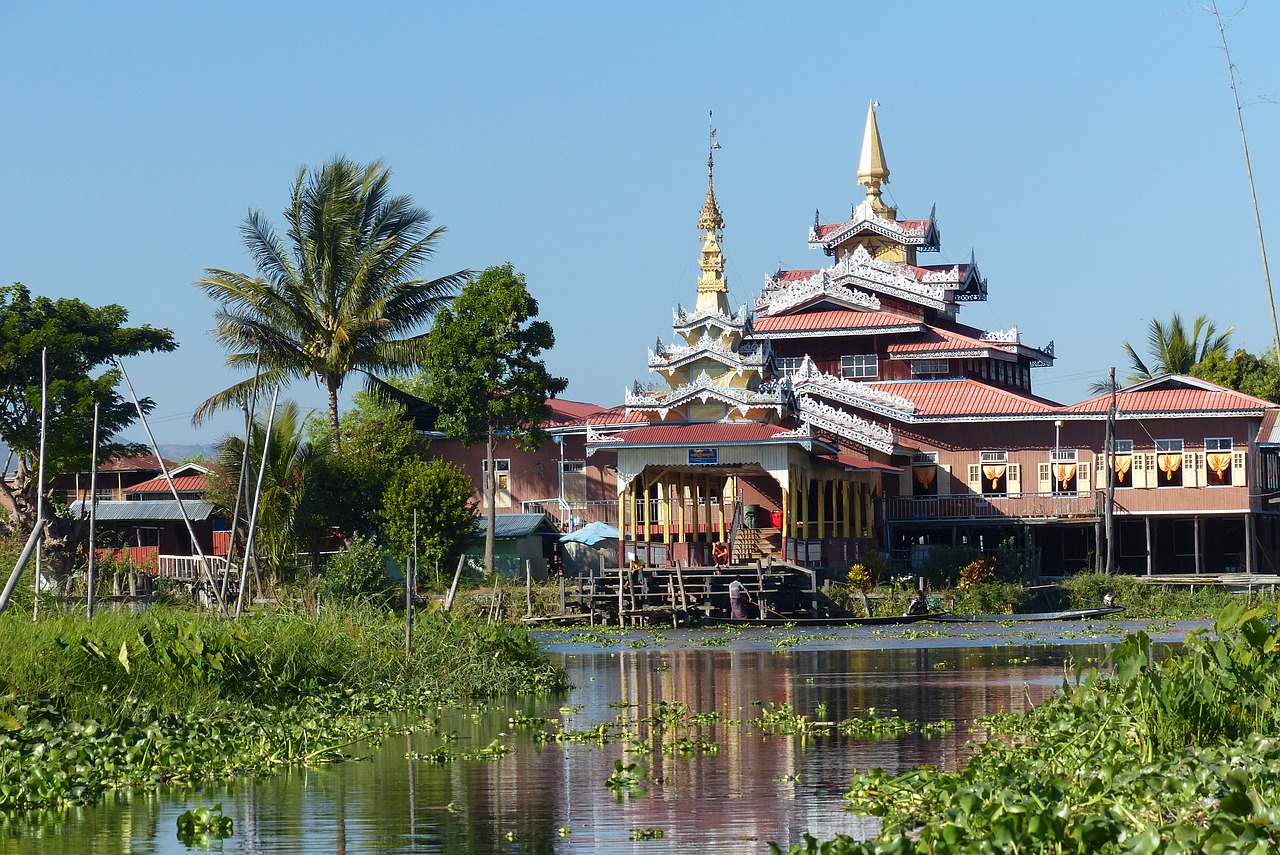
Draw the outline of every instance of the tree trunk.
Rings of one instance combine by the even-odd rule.
[[[496,477],[494,456],[496,443],[494,429],[490,426],[487,433],[486,448],[487,474],[484,480],[483,489],[485,494],[487,521],[485,544],[484,566],[486,577],[494,572],[494,557],[496,541],[495,535],[496,519]]]
[[[338,399],[339,385],[336,378],[327,377],[325,381],[327,393],[329,421],[332,435],[331,446],[333,451],[337,452],[341,450],[341,439],[338,406]]]

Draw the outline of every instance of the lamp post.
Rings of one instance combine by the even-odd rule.
[[[1053,514],[1056,519],[1058,516],[1058,500],[1059,488],[1058,471],[1060,451],[1060,431],[1062,424],[1062,420],[1055,420],[1054,424],[1055,430],[1055,438],[1054,451],[1051,462],[1051,490],[1053,497]]]

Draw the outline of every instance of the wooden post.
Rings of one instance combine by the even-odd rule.
[[[688,603],[686,591],[682,573],[681,565],[677,562],[675,570],[676,572],[676,578],[680,594],[680,602],[682,610],[688,610]]]
[[[532,617],[533,613],[532,604],[532,579],[531,560],[526,559],[526,591],[527,617]]]
[[[455,599],[462,572],[465,565],[466,558],[465,553],[460,556],[456,570],[450,587],[445,599],[442,609],[445,613],[450,612]]]
[[[618,567],[618,615],[620,627],[625,627],[624,613],[625,609],[624,596],[624,574],[630,572],[629,568]]]
[[[1154,562],[1152,534],[1151,517],[1148,516],[1144,518],[1145,525],[1146,545],[1146,571],[1147,575],[1152,575]]]
[[[1201,518],[1198,516],[1193,517],[1194,551],[1195,573],[1199,574],[1203,572],[1203,555],[1201,545]]]
[[[559,579],[559,603],[560,609],[559,613],[562,617],[566,612],[566,585],[564,576],[562,574]]]
[[[765,596],[765,592],[763,576],[763,563],[761,559],[757,558],[756,563],[758,587],[757,603],[758,617],[759,621],[764,619],[768,610]]]
[[[405,570],[405,606],[406,610],[405,623],[405,650],[406,664],[411,660],[412,646],[413,600],[413,586],[414,570],[412,564],[413,558],[407,558]]]
[[[667,580],[669,597],[671,602],[672,614],[672,625],[674,629],[678,626],[677,613],[677,605],[674,582],[672,578],[668,576]],[[679,562],[677,562],[677,569],[679,566]]]

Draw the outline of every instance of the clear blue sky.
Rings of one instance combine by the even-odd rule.
[[[647,347],[671,336],[671,309],[694,301],[709,108],[720,132],[716,179],[734,305],[751,301],[776,267],[818,267],[827,260],[805,242],[816,208],[828,222],[843,219],[861,194],[853,179],[868,100],[874,97],[892,178],[886,190],[904,217],[922,217],[936,202],[945,261],[966,261],[972,249],[991,289],[988,303],[964,306],[960,320],[992,330],[1018,326],[1029,345],[1057,344],[1058,365],[1032,375],[1037,393],[1077,401],[1111,364],[1123,368],[1121,341],[1144,342],[1149,318],[1208,313],[1255,353],[1271,345],[1271,323],[1232,100],[1215,23],[1195,2],[1160,2],[831,4],[684,3],[116,4],[15,3],[6,10],[0,64],[0,147],[8,176],[0,212],[0,281],[24,281],[35,293],[123,304],[134,322],[173,328],[179,351],[127,362],[135,386],[158,401],[152,424],[161,443],[213,442],[235,425],[230,416],[193,430],[188,417],[201,400],[235,380],[207,335],[214,307],[193,284],[207,266],[251,271],[237,231],[249,209],[262,209],[278,224],[296,170],[338,154],[390,164],[395,191],[409,194],[449,229],[429,274],[510,261],[525,274],[559,340],[548,363],[571,381],[565,397],[613,406],[634,379],[646,379]],[[1280,108],[1265,97],[1280,90],[1280,4],[1253,2],[1227,30],[1239,71],[1264,225],[1275,226],[1280,199]],[[324,406],[316,388],[299,384],[286,393],[308,406]]]

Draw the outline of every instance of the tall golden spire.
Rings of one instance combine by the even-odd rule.
[[[725,315],[732,315],[728,304],[727,287],[724,276],[724,260],[718,236],[725,226],[714,192],[713,172],[714,168],[714,151],[720,148],[720,144],[715,141],[716,131],[712,125],[709,130],[708,190],[698,221],[698,228],[706,233],[699,263],[701,274],[698,282],[696,312],[718,312]],[[709,123],[712,116],[709,111]]]
[[[872,99],[869,106],[864,136],[857,174],[858,183],[864,185],[867,189],[865,201],[870,202],[872,209],[879,215],[893,220],[896,216],[896,209],[887,206],[881,199],[881,185],[888,183],[890,174],[885,158],[876,120],[875,109],[879,104]]]

